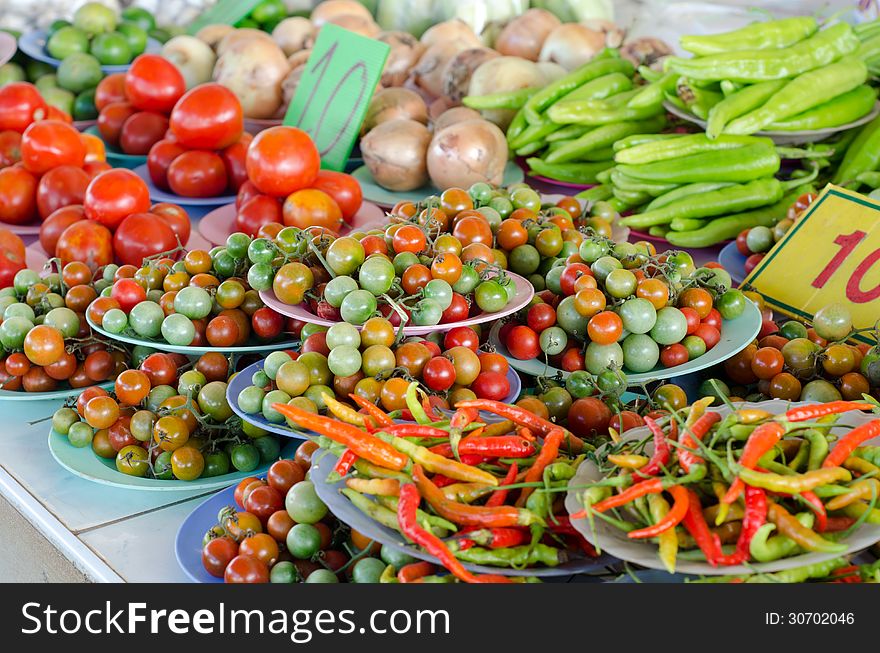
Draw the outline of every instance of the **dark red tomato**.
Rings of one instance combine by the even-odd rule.
[[[236,506],[243,510],[245,501],[245,491],[252,483],[261,481],[262,480],[255,477],[246,477],[237,484],[233,496]]]
[[[442,392],[449,389],[455,383],[456,377],[454,364],[447,358],[440,356],[434,356],[425,365],[422,376],[429,389],[436,392]]]
[[[186,245],[190,238],[192,225],[189,216],[184,208],[172,203],[163,202],[156,204],[151,207],[149,212],[156,215],[168,224],[179,240],[181,245]]]
[[[536,294],[543,302],[548,304],[553,307],[556,308],[561,300],[562,299],[551,290],[546,289]]]
[[[167,176],[169,187],[174,193],[186,197],[216,197],[223,194],[227,186],[226,170],[221,157],[214,152],[203,150],[191,150],[183,153],[173,160],[167,171]]]
[[[143,111],[153,111],[168,114],[183,95],[186,88],[185,80],[175,65],[160,55],[150,54],[142,54],[134,60],[125,74],[124,87],[126,96],[134,107]]]
[[[660,361],[663,366],[668,368],[684,364],[689,361],[689,353],[686,347],[680,343],[676,343],[663,348],[660,355]]]
[[[705,342],[707,350],[711,349],[720,341],[720,332],[714,327],[704,323],[695,331],[694,335],[700,338]]]
[[[479,374],[470,387],[478,397],[498,401],[502,401],[510,394],[510,384],[506,376],[496,372],[487,371]]]
[[[284,498],[279,491],[269,485],[265,485],[256,488],[250,492],[245,502],[246,511],[255,515],[259,518],[261,522],[265,523],[272,514],[284,507]]]
[[[86,218],[98,222],[112,230],[116,229],[125,218],[131,214],[147,212],[151,204],[146,183],[131,170],[123,169],[112,169],[96,176],[88,186],[83,204]]]
[[[238,545],[235,541],[228,537],[220,537],[211,540],[204,545],[201,555],[202,564],[206,571],[211,575],[217,578],[223,578],[226,568],[232,560],[238,553]]]
[[[505,343],[511,355],[520,360],[528,360],[536,358],[540,351],[539,341],[537,333],[529,327],[521,325],[517,325],[510,330]]]
[[[301,353],[315,352],[320,353],[325,356],[329,356],[330,351],[326,343],[326,332],[318,332],[310,335],[302,342]]]
[[[585,274],[592,275],[592,272],[589,266],[583,263],[574,263],[566,265],[560,278],[560,286],[564,295],[568,296],[574,294],[574,284],[577,279]]]
[[[317,149],[307,133],[295,127],[277,126],[262,131],[253,140],[248,150],[246,162],[246,167],[249,179],[262,192],[278,197],[285,197],[298,190],[311,187],[317,178],[320,167],[320,157]]]
[[[90,180],[93,179],[102,172],[112,169],[111,165],[105,161],[88,161],[83,165],[83,169],[88,175]]]
[[[15,131],[10,130],[0,131],[0,168],[4,168],[12,165],[21,160],[21,134]]]
[[[243,116],[241,104],[235,94],[225,86],[215,83],[206,83],[195,87],[184,94],[171,111],[170,122],[170,129],[179,143],[185,147],[194,149],[221,150],[237,142],[243,132]]]
[[[722,317],[720,313],[717,309],[713,308],[706,317],[702,320],[703,324],[706,324],[713,327],[719,331],[719,333],[722,328]]]
[[[527,315],[527,325],[535,331],[539,333],[544,330],[552,326],[556,323],[556,313],[553,307],[544,303],[539,303],[530,308]]]
[[[119,147],[125,153],[133,155],[147,155],[154,144],[162,140],[168,128],[168,119],[162,114],[146,111],[140,111],[127,118],[122,126],[119,141]]]
[[[343,220],[350,221],[360,208],[362,201],[362,192],[359,182],[349,174],[328,170],[320,170],[315,181],[311,186],[326,193],[336,202],[342,212]]]
[[[168,354],[157,352],[150,355],[142,361],[139,369],[145,373],[150,381],[151,387],[155,387],[159,385],[172,385],[176,383],[177,377],[177,366],[174,361]]]
[[[265,563],[254,557],[243,555],[238,555],[230,561],[224,572],[224,582],[231,584],[248,584],[269,583],[269,573],[268,568]]]
[[[613,415],[609,423],[609,427],[614,429],[619,433],[623,433],[631,429],[644,425],[644,420],[638,413],[626,410],[618,414]]]
[[[744,266],[745,273],[748,274],[758,265],[765,255],[764,253],[757,253],[755,254],[751,254],[746,260]]]
[[[129,313],[134,306],[146,299],[146,293],[143,287],[133,279],[125,278],[117,281],[113,284],[111,291],[111,298],[117,301],[120,307],[125,313]]]
[[[284,325],[284,316],[267,307],[261,307],[251,317],[253,331],[257,337],[263,340],[271,340],[281,335]]]
[[[24,243],[18,236],[6,229],[0,227],[0,287],[7,287],[12,285],[15,274],[26,267]]]
[[[41,177],[36,192],[36,202],[39,215],[44,220],[58,209],[72,205],[81,205],[84,199],[86,189],[90,181],[88,174],[81,168],[69,165],[64,165],[50,170]]]
[[[70,125],[56,120],[42,120],[34,123],[26,129],[22,137],[21,151],[23,164],[30,171],[39,175],[59,166],[67,165],[82,167],[86,154],[86,147],[77,130]]]
[[[749,229],[744,229],[737,235],[736,240],[736,247],[740,254],[747,257],[751,255],[752,253],[747,244],[747,238]]]
[[[234,143],[223,150],[220,154],[222,160],[225,168],[228,181],[228,190],[232,193],[237,193],[247,180],[246,161],[246,157],[249,141],[241,138],[238,142]]]
[[[147,160],[147,165],[151,180],[159,188],[165,190],[170,190],[167,177],[167,171],[173,161],[187,150],[175,142],[166,139],[159,141],[153,145],[149,152]]]
[[[441,314],[441,323],[447,324],[464,320],[468,317],[470,308],[465,297],[457,293],[453,293],[453,297],[449,307]]]
[[[140,444],[138,440],[134,438],[131,432],[128,428],[115,428],[111,427],[108,432],[109,445],[117,452],[127,446],[136,445]]]
[[[102,138],[109,147],[118,149],[119,147],[121,134],[124,123],[131,117],[137,113],[137,109],[129,103],[125,101],[109,103],[101,111],[97,120],[97,127]]]
[[[145,258],[149,256],[174,249],[178,245],[175,233],[166,221],[151,213],[145,212],[133,214],[124,219],[115,232],[113,237],[114,249],[117,261],[121,264],[141,266]]]
[[[243,184],[237,193],[235,205],[238,210],[250,199],[263,193],[249,180]],[[279,207],[281,203],[279,199]]]
[[[424,346],[428,348],[432,356],[440,356],[442,352],[440,346],[436,343],[432,341],[426,340],[420,341]]]
[[[249,199],[241,205],[236,214],[235,225],[236,230],[254,237],[262,226],[271,223],[282,223],[282,208],[277,198],[262,193]]]
[[[701,323],[699,315],[696,310],[690,307],[683,307],[679,309],[685,317],[687,322],[687,334],[690,335],[694,333]]]
[[[611,411],[606,404],[596,397],[587,397],[575,400],[569,409],[568,416],[568,427],[576,436],[589,438],[594,436],[606,434],[612,417]]]
[[[99,112],[104,109],[107,105],[117,102],[127,102],[127,97],[125,93],[125,73],[120,72],[111,74],[102,79],[96,88],[94,103]]]
[[[34,221],[37,216],[36,193],[38,182],[35,176],[20,166],[13,166],[0,170],[0,222],[8,224],[26,224]]]
[[[576,347],[569,347],[564,353],[561,358],[561,366],[564,371],[571,372],[585,369],[585,362],[583,353]]]
[[[289,489],[301,481],[305,479],[305,471],[297,461],[285,459],[274,462],[270,467],[267,473],[267,483],[285,496]]]
[[[61,259],[62,265],[75,261],[83,261],[94,271],[113,262],[113,240],[112,233],[104,225],[88,220],[80,220],[69,225],[61,234],[57,241],[54,255]]]
[[[452,329],[445,334],[444,339],[444,349],[448,350],[456,346],[463,346],[468,348],[475,352],[479,349],[479,337],[474,329],[464,326],[460,326]]]
[[[39,91],[34,85],[24,82],[14,82],[0,88],[0,131],[12,130],[22,134],[30,124],[36,120],[42,120],[47,116],[48,106]]]

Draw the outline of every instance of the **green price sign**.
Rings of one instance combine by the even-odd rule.
[[[349,158],[365,114],[385,64],[390,48],[387,44],[361,36],[332,24],[325,24],[319,34],[284,120],[284,124],[302,129],[312,137],[321,155],[322,167],[342,172]]]
[[[217,24],[234,25],[249,15],[252,11],[262,0],[219,0],[216,4],[203,13],[194,21],[189,26],[187,30],[190,35],[197,33],[200,29],[208,25]]]

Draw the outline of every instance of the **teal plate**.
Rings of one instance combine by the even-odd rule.
[[[97,126],[94,125],[84,130],[84,133],[96,136],[104,142],[107,162],[113,167],[118,168],[134,169],[147,163],[147,155],[135,155],[127,154],[106,143],[101,136]]]
[[[265,474],[271,464],[262,465],[249,472],[236,472],[214,477],[200,478],[193,481],[163,480],[129,476],[118,471],[115,466],[115,460],[101,458],[94,453],[90,447],[78,448],[71,445],[65,436],[50,429],[48,440],[50,452],[55,460],[63,467],[75,475],[86,480],[106,485],[128,489],[137,489],[151,491],[207,490],[227,487],[243,478]],[[299,443],[298,441],[282,442],[281,458],[292,458]]]
[[[382,187],[375,182],[368,168],[364,165],[354,170],[351,174],[360,183],[364,199],[386,207],[392,207],[400,201],[410,201],[416,203],[420,202],[430,195],[439,195],[442,189],[437,188],[430,183],[418,189],[410,191],[391,191]],[[524,178],[524,171],[513,162],[508,162],[503,175],[502,186],[523,182]]]
[[[229,347],[215,347],[179,346],[170,344],[162,340],[151,340],[124,335],[112,334],[97,326],[87,315],[87,321],[94,331],[109,339],[133,345],[138,345],[153,348],[164,352],[177,353],[188,355],[201,355],[206,353],[217,352],[225,354],[238,354],[259,353],[293,348],[299,344],[298,340],[264,343],[252,345]]]
[[[633,374],[623,369],[629,386],[677,377],[699,371],[723,362],[738,353],[751,343],[759,333],[762,322],[760,310],[753,302],[748,301],[742,315],[734,320],[727,320],[723,322],[720,340],[716,346],[700,357],[685,364],[669,368],[659,365],[649,372]],[[540,359],[522,360],[514,358],[500,341],[498,334],[501,324],[496,323],[489,334],[489,342],[495,347],[496,351],[507,358],[511,367],[521,372],[534,376],[552,377],[558,375],[566,378],[569,373],[545,364]]]
[[[31,393],[23,391],[18,391],[0,390],[0,402],[7,401],[35,401],[64,399],[78,395],[89,387],[95,386],[88,386],[80,388],[71,388],[70,386],[63,388],[48,392],[37,392]],[[110,391],[114,386],[114,382],[108,382],[96,385]]]

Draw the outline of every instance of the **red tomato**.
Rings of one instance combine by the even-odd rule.
[[[720,332],[716,328],[705,323],[703,323],[697,329],[694,334],[705,342],[707,350],[711,349],[720,341]]]
[[[169,187],[174,193],[186,197],[216,197],[223,194],[227,185],[226,169],[220,156],[211,151],[203,150],[190,150],[181,154],[173,160],[167,171],[167,176]]]
[[[133,213],[147,212],[150,207],[149,191],[145,182],[132,171],[125,169],[113,169],[100,174],[92,180],[87,188],[84,201],[85,217],[98,222],[112,230],[119,226],[123,219]]]
[[[113,242],[117,261],[121,264],[128,264],[140,267],[146,257],[173,249],[178,245],[175,233],[166,221],[151,213],[135,213],[124,219],[114,233]]]
[[[231,584],[244,584],[269,583],[269,573],[268,568],[265,563],[255,557],[244,555],[238,555],[231,560],[224,570],[224,582]]]
[[[362,190],[358,181],[349,174],[328,170],[320,170],[315,181],[311,186],[328,194],[340,208],[344,220],[349,221],[357,212],[360,208],[362,203]]]
[[[528,326],[538,333],[552,326],[556,323],[556,313],[552,306],[544,303],[539,303],[530,308],[527,315],[527,322]]]
[[[127,278],[116,280],[111,289],[111,298],[117,301],[124,312],[129,313],[134,306],[146,299],[146,291],[138,282],[133,279]]]
[[[19,237],[7,229],[0,227],[0,287],[11,287],[16,273],[26,267],[24,242]]]
[[[690,335],[694,333],[701,323],[699,315],[696,310],[690,307],[683,307],[679,309],[685,317],[687,322],[687,334]]]
[[[268,485],[263,485],[253,489],[249,494],[245,502],[245,509],[258,517],[264,524],[272,514],[284,507],[284,499],[279,491]]]
[[[175,142],[166,139],[159,141],[153,145],[149,151],[147,162],[148,171],[152,181],[157,187],[163,190],[170,190],[167,178],[167,170],[173,161],[187,150]]]
[[[623,433],[631,429],[644,425],[644,419],[637,413],[632,411],[626,410],[618,414],[613,415],[609,423],[609,427],[614,429],[619,433]]]
[[[668,368],[684,364],[689,361],[689,353],[686,347],[680,343],[676,343],[663,348],[660,355],[660,361],[663,366]]]
[[[244,508],[245,500],[245,490],[253,483],[262,481],[255,477],[246,477],[239,482],[234,491],[233,497],[236,504],[239,508]]]
[[[21,134],[15,131],[10,130],[0,131],[0,168],[8,167],[21,160]]]
[[[24,82],[14,82],[0,88],[0,131],[7,130],[12,130],[22,134],[30,124],[36,120],[41,120],[45,118],[48,110],[48,106],[37,88],[32,84]]]
[[[60,258],[63,266],[72,261],[81,261],[86,263],[92,271],[113,262],[113,252],[112,235],[109,229],[100,223],[87,220],[82,220],[73,223],[64,230],[58,240],[55,250],[55,255]]]
[[[747,257],[752,254],[751,250],[748,247],[747,242],[747,238],[749,229],[744,229],[736,236],[736,247],[740,254]]]
[[[510,392],[510,384],[506,376],[496,372],[481,372],[473,382],[470,387],[478,397],[498,401],[504,400]]]
[[[249,179],[262,192],[279,197],[287,196],[298,190],[311,187],[317,178],[320,165],[320,157],[317,149],[307,133],[295,127],[277,126],[261,131],[254,139],[248,149],[246,167]]]
[[[536,358],[540,350],[538,335],[530,327],[519,325],[512,328],[507,336],[506,345],[511,355],[520,360],[528,360]]]
[[[250,199],[263,193],[249,180],[242,185],[237,194],[235,204],[236,208],[239,209]],[[280,207],[281,200],[277,198],[279,202]]]
[[[192,225],[188,214],[181,206],[171,203],[159,203],[152,206],[149,212],[159,217],[167,223],[176,235],[181,245],[186,245],[190,238]]]
[[[249,142],[245,139],[240,139],[239,141],[225,148],[220,154],[222,160],[225,168],[228,181],[228,187],[230,192],[237,193],[245,182],[248,181],[246,167],[246,155]]]
[[[254,237],[262,226],[273,222],[282,223],[282,210],[278,199],[267,195],[257,195],[245,202],[237,212],[235,220],[235,230]]]
[[[251,317],[252,328],[255,335],[262,340],[271,340],[281,335],[284,327],[284,316],[267,307],[258,308]]]
[[[746,260],[744,266],[745,273],[748,274],[758,265],[765,255],[764,253],[757,253],[755,254],[751,254]]]
[[[99,174],[108,170],[113,169],[111,165],[105,161],[87,161],[82,168],[89,176],[89,180],[93,179]]]
[[[40,179],[36,192],[36,202],[39,215],[43,220],[57,210],[70,205],[79,205],[83,202],[86,189],[90,181],[88,174],[80,168],[68,165],[63,165],[48,171]]]
[[[446,350],[456,346],[463,346],[468,348],[475,352],[479,349],[479,337],[475,330],[466,326],[459,326],[450,330],[445,334],[443,344]]]
[[[322,191],[309,188],[291,193],[284,202],[282,209],[283,223],[287,226],[292,226],[302,229],[313,226],[325,228],[337,234],[343,223],[342,213],[331,197]]]
[[[561,368],[567,372],[571,372],[585,369],[585,363],[584,356],[578,347],[569,347],[564,353],[561,358]]]
[[[55,256],[55,251],[58,240],[65,229],[72,224],[85,219],[82,205],[72,205],[58,209],[46,218],[42,223],[40,227],[39,237],[40,243],[43,248],[50,257]]]
[[[126,102],[127,98],[125,91],[125,73],[120,72],[111,74],[101,80],[95,90],[95,105],[99,112],[103,110],[107,105],[117,102]]]
[[[97,127],[101,137],[108,146],[118,149],[120,144],[120,138],[123,126],[128,119],[137,113],[137,109],[129,103],[124,101],[110,103],[101,110],[97,120]]]
[[[35,176],[19,165],[0,169],[0,222],[8,224],[25,224],[34,221],[37,216],[36,193],[38,183]]]
[[[168,128],[169,121],[164,115],[154,112],[142,111],[134,114],[125,120],[122,126],[119,141],[120,149],[127,154],[136,155],[147,155],[154,144],[162,140]]]
[[[720,332],[722,325],[722,317],[720,313],[717,309],[712,308],[706,318],[703,319],[703,323],[713,327]]]
[[[72,118],[69,114],[58,108],[49,104],[46,113],[46,120],[52,120],[61,122],[72,126]]]
[[[576,435],[580,437],[591,437],[607,433],[612,416],[611,411],[606,404],[596,397],[587,397],[575,400],[568,411],[568,428]]]
[[[583,263],[575,263],[566,265],[560,278],[560,286],[565,296],[574,295],[574,284],[577,279],[585,274],[592,276],[592,272],[589,266]]]
[[[145,111],[154,111],[167,114],[172,110],[185,91],[186,87],[184,78],[174,64],[160,55],[150,54],[142,54],[134,60],[125,74],[124,89],[128,99],[135,108]]]
[[[85,160],[86,148],[76,129],[65,123],[54,120],[42,120],[34,123],[26,129],[23,135],[21,144],[22,162],[28,170],[37,174],[42,174],[53,168],[64,165],[82,167]]]
[[[234,93],[224,86],[216,83],[207,83],[195,87],[182,96],[171,112],[170,121],[170,129],[180,144],[188,148],[196,149],[219,150],[227,147],[238,141],[243,132],[243,114],[240,102]]]
[[[460,293],[453,293],[452,301],[447,309],[442,313],[441,322],[445,324],[462,321],[468,318],[470,308],[466,299]]]

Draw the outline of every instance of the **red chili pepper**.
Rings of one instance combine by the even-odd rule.
[[[651,418],[646,416],[644,419],[645,423],[653,435],[654,452],[648,464],[634,472],[634,480],[637,482],[645,477],[655,476],[661,472],[663,467],[667,465],[671,454],[671,447],[663,431],[657,423]],[[671,423],[671,428],[670,439],[677,440],[677,425],[674,419]]]
[[[431,396],[426,395],[422,401],[422,406],[428,418],[433,422],[441,421],[441,418],[435,414],[434,409],[434,405],[431,400]]]
[[[459,406],[458,408],[450,420],[450,425],[452,428],[463,429],[473,422],[477,421],[479,415],[479,411],[475,409],[471,409]]]
[[[508,489],[501,489],[493,492],[493,493],[486,502],[485,506],[494,507],[500,506],[504,504],[508,495],[509,491]],[[514,483],[518,472],[516,461],[510,466],[506,475],[501,485],[510,485]]]
[[[865,410],[869,411],[874,409],[875,405],[865,402],[843,401],[833,401],[827,403],[793,408],[786,412],[782,417],[785,421],[794,422],[806,421],[833,414],[837,414],[854,410]]]
[[[433,481],[437,487],[441,488],[459,482],[455,480],[441,474],[438,474],[433,477]]]
[[[666,531],[678,525],[684,518],[689,506],[689,501],[687,490],[682,486],[674,486],[668,489],[674,500],[673,505],[665,517],[656,523],[648,527],[631,531],[627,533],[628,537],[634,539],[640,539],[656,537]]]
[[[349,397],[354,403],[367,412],[367,414],[374,418],[380,427],[390,426],[394,424],[394,422],[389,415],[388,415],[377,406],[371,403],[366,399],[350,392]]]
[[[476,529],[469,531],[458,539],[461,542],[470,542],[469,547],[475,545],[492,548],[494,549],[518,546],[530,542],[531,536],[527,529],[509,528],[490,528]]]
[[[491,457],[486,456],[478,454],[462,454],[460,457],[460,462],[465,465],[474,466],[490,461]]]
[[[545,436],[555,429],[559,429],[559,426],[529,411],[517,406],[487,399],[464,400],[456,404],[456,408],[470,408],[478,410],[484,410],[508,419],[521,426],[527,427],[534,432]],[[571,449],[578,452],[582,450],[584,446],[583,441],[567,431],[563,431]]]
[[[721,420],[720,414],[716,412],[708,412],[703,415],[688,429],[684,429],[681,434],[679,440],[681,445],[690,449],[697,449],[696,439],[701,441],[715,423]],[[678,457],[679,463],[686,473],[690,473],[692,467],[698,465],[705,465],[704,459],[697,454],[690,451],[683,450],[679,450]]]
[[[862,581],[860,570],[860,567],[856,565],[850,565],[848,566],[839,568],[833,571],[829,576],[829,582],[834,583],[861,583]]]
[[[449,432],[429,425],[407,424],[393,424],[382,429],[383,431],[396,436],[406,438],[425,438],[429,439],[448,438]]]
[[[540,481],[543,477],[544,469],[555,460],[559,453],[559,449],[563,441],[564,437],[563,430],[556,428],[545,437],[541,450],[534,463],[528,470],[525,475],[524,482],[529,483],[534,483]],[[527,486],[522,491],[515,504],[518,506],[524,506],[528,498],[535,489]]]
[[[425,561],[406,564],[398,571],[397,578],[399,583],[412,583],[423,577],[435,574],[435,567],[432,563]]]
[[[548,520],[548,530],[557,535],[562,535],[572,538],[584,554],[588,557],[598,557],[598,553],[595,549],[571,523],[569,515],[556,515],[550,520]]]
[[[688,509],[682,522],[686,529],[694,539],[711,566],[717,566],[718,560],[722,555],[720,538],[710,530],[703,515],[701,503],[697,494],[692,490],[688,489]]]
[[[415,485],[408,483],[401,486],[398,508],[398,520],[402,533],[411,540],[439,559],[440,563],[460,580],[470,583],[509,583],[513,581],[505,577],[496,575],[485,575],[477,576],[468,571],[455,557],[443,541],[423,528],[418,524],[417,513],[421,497]]]
[[[334,467],[334,471],[341,476],[346,476],[359,457],[350,449],[346,449],[338,459],[336,464]]]
[[[597,512],[603,512],[626,504],[642,496],[659,493],[666,489],[664,480],[659,478],[652,478],[642,482],[631,486],[622,492],[601,501],[593,505],[591,509]],[[581,519],[588,516],[587,510],[585,509],[570,515],[570,519]]]
[[[834,448],[828,455],[822,465],[823,468],[834,467],[841,466],[850,456],[856,448],[866,441],[875,437],[880,436],[880,418],[855,428],[842,438],[838,442]]]
[[[836,516],[827,517],[826,532],[837,532],[845,530],[849,528],[854,524],[856,520],[850,517]]]
[[[521,458],[530,456],[535,453],[535,447],[529,442],[518,436],[511,435],[507,436],[485,437],[469,437],[462,440],[459,444],[459,455],[472,454],[478,454],[495,458],[501,457],[510,458]],[[429,448],[433,452],[446,457],[452,457],[453,453],[451,445],[447,443],[442,443]]]
[[[776,422],[769,422],[760,425],[752,432],[747,441],[738,464],[747,469],[755,469],[760,459],[776,445],[785,433],[784,426]],[[722,503],[731,504],[738,498],[745,485],[741,479],[736,478],[722,499]]]
[[[521,437],[528,441],[536,443],[537,439],[530,429],[526,427],[521,427],[518,432]]]
[[[717,559],[718,564],[728,566],[743,564],[750,558],[750,543],[756,532],[766,523],[768,508],[766,492],[762,489],[746,485],[745,496],[745,512],[739,537],[737,541],[735,554],[729,555],[722,555]]]
[[[827,511],[824,504],[818,496],[812,491],[806,491],[799,494],[811,507],[815,515],[815,530],[821,533],[826,531],[828,527],[828,520]]]

